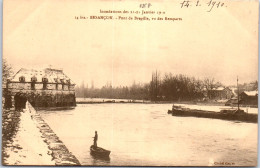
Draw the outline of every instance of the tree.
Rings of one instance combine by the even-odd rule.
[[[257,90],[258,88],[258,81],[257,80],[254,82],[252,82],[253,86],[252,85],[252,90]]]
[[[3,85],[5,85],[7,81],[8,78],[12,76],[13,73],[11,65],[10,66],[4,58],[3,57],[2,70],[2,79]],[[11,108],[12,106],[11,95],[8,91],[6,87],[5,89],[2,90],[2,95],[5,99],[3,100],[5,101],[4,104],[4,108]]]
[[[213,78],[205,78],[204,81],[204,85],[207,91],[208,97],[211,98],[211,94],[209,93],[215,86],[215,79]]]
[[[3,64],[2,69],[2,79],[3,83],[6,83],[8,78],[12,76],[13,72],[11,65],[8,64],[6,60],[6,59],[3,58],[3,62],[2,66]]]
[[[151,99],[152,101],[156,101],[158,96],[159,96],[160,89],[159,91],[160,85],[160,74],[156,69],[156,71],[152,73],[152,79],[150,83],[150,91]]]

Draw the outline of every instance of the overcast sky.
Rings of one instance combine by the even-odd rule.
[[[50,1],[46,0],[39,1],[27,0],[22,1],[14,0],[4,1],[3,26],[3,55],[16,71],[22,68],[44,68],[51,64],[53,68],[63,68],[64,72],[75,82],[80,85],[83,80],[90,86],[92,79],[97,87],[105,85],[107,81],[111,81],[114,86],[132,85],[133,81],[140,82],[148,82],[151,78],[151,73],[157,69],[162,73],[169,72],[176,74],[184,74],[198,78],[212,77],[225,84],[235,84],[238,74],[241,83],[257,80],[258,74],[258,56],[257,49],[258,43],[257,32],[258,6],[257,1],[224,1],[226,7],[208,12],[206,7],[197,8],[181,9],[178,1],[168,1],[152,2],[152,7],[148,10],[165,10],[168,17],[180,17],[184,20],[177,22],[141,21],[95,20],[75,20],[75,16],[81,16],[99,15],[99,9],[106,10],[122,10],[127,9],[140,10],[138,1],[110,1],[54,0]]]

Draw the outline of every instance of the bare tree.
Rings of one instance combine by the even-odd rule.
[[[8,78],[12,76],[13,73],[11,65],[10,66],[4,58],[3,57],[2,70],[2,84],[5,85],[6,85],[7,81]],[[12,106],[11,96],[8,92],[8,91],[7,87],[2,90],[2,95],[4,98],[4,108],[11,108]]]
[[[207,92],[209,98],[211,98],[211,94],[209,93],[215,86],[215,79],[213,78],[205,78],[204,81],[204,87],[206,88]]]
[[[13,73],[11,65],[8,64],[6,60],[6,59],[3,58],[2,69],[2,79],[4,84],[10,76],[11,78],[11,76]]]
[[[160,88],[160,74],[156,69],[156,71],[152,73],[152,79],[150,83],[150,95],[152,96],[150,96],[152,101],[156,101],[158,96],[159,96]]]

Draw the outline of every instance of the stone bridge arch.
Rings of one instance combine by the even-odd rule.
[[[26,94],[22,93],[16,93],[14,96],[14,102],[15,110],[20,110],[25,108],[26,104],[27,98]]]

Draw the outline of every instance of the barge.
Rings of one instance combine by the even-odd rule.
[[[245,122],[257,123],[258,121],[258,114],[247,113],[240,109],[223,109],[219,111],[221,112],[209,111],[201,110],[185,108],[181,106],[172,105],[172,110],[168,110],[168,114],[171,114],[172,116],[189,117],[193,117],[210,118],[214,119],[231,120],[235,120]]]

